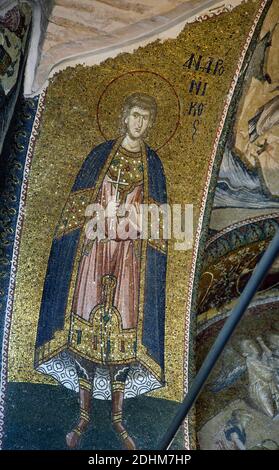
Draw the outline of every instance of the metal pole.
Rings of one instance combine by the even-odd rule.
[[[237,304],[226,321],[222,329],[207,356],[193,382],[188,392],[178,410],[174,418],[159,444],[158,450],[164,450],[168,448],[180,426],[186,417],[191,408],[197,399],[204,385],[222,352],[245,312],[249,304],[268,272],[275,259],[279,254],[279,229],[256,267],[244,290],[239,299]]]

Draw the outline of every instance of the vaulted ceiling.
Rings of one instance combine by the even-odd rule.
[[[56,0],[50,19],[43,51],[46,52],[51,48],[66,43],[76,42],[77,36],[80,41],[88,38],[113,36],[114,32],[119,30],[139,21],[163,14],[170,11],[179,5],[188,2],[184,0],[141,0],[137,1],[133,0]]]

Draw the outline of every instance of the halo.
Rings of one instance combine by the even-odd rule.
[[[123,102],[126,97],[136,92],[148,94],[156,99],[158,108],[158,112],[156,120],[146,140],[150,146],[156,150],[159,150],[167,144],[174,136],[178,128],[180,121],[180,103],[179,98],[173,86],[168,80],[157,73],[143,70],[134,70],[136,71],[127,72],[113,79],[106,87],[100,97],[97,107],[97,121],[100,132],[106,141],[111,139],[115,139],[120,133],[120,126]]]

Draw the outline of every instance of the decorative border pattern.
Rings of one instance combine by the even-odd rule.
[[[279,213],[265,216],[259,216],[244,220],[238,223],[225,228],[221,233],[211,238],[205,245],[206,250],[203,260],[202,272],[204,272],[210,266],[221,258],[227,255],[233,251],[252,243],[267,240],[271,240],[273,237],[279,224]]]
[[[29,174],[36,141],[37,140],[41,117],[44,108],[45,96],[45,92],[42,92],[39,98],[35,117],[33,123],[31,134],[29,141],[24,168],[21,190],[15,234],[11,266],[5,320],[3,332],[2,357],[0,379],[0,449],[2,449],[2,445],[4,421],[4,404],[7,381],[9,339],[12,317],[14,294],[16,279],[16,275],[18,260],[21,234],[24,220],[24,208],[26,200],[28,185]]]
[[[224,235],[234,230],[235,229],[240,228],[249,224],[253,224],[253,223],[262,221],[270,219],[278,219],[279,217],[279,211],[277,212],[271,213],[244,219],[231,225],[224,228],[210,238],[207,242],[205,246],[205,248],[209,248],[212,244]]]
[[[225,319],[230,315],[231,311],[232,310],[225,307],[220,311],[220,312],[213,317],[206,321],[200,324],[200,325],[197,330],[197,337],[202,333],[212,326],[215,323]],[[252,311],[253,313],[254,308],[263,305],[268,305],[272,307],[273,306],[277,307],[279,302],[279,297],[278,295],[274,295],[270,297],[257,298],[252,301],[251,302],[249,307],[247,310],[246,314],[248,314]]]
[[[200,22],[207,21],[207,20],[220,15],[224,13],[228,13],[232,11],[234,8],[234,6],[230,4],[226,5],[222,5],[218,7],[210,9],[209,8],[209,12],[202,15],[197,16],[195,19],[195,21]]]

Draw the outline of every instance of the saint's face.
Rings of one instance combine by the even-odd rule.
[[[127,126],[127,133],[131,138],[136,140],[142,138],[145,134],[149,124],[150,120],[150,111],[137,107],[131,108],[129,116],[126,118],[125,122]]]

